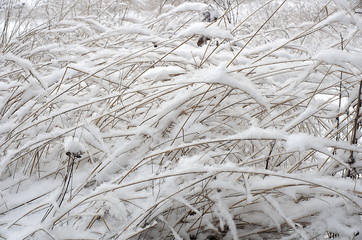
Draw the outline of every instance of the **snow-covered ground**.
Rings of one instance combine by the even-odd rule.
[[[357,2],[340,0],[330,1],[263,0],[249,1],[147,1],[139,0],[117,1],[50,1],[43,2],[29,1],[0,9],[1,45],[0,67],[0,239],[275,239],[359,239],[362,233],[361,138],[361,123],[362,15],[356,10]]]

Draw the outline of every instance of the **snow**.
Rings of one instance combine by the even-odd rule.
[[[305,1],[289,0],[272,16],[282,1],[223,1],[209,3],[180,1],[178,6],[142,0],[79,2],[56,4],[52,2],[32,3],[16,9],[2,9],[9,17],[9,22],[0,24],[5,33],[1,36],[0,77],[0,237],[7,239],[212,239],[309,239],[335,232],[342,239],[357,239],[356,233],[361,231],[362,185],[360,181],[362,152],[361,126],[356,125],[360,92],[362,61],[361,18],[352,10],[354,1]],[[200,36],[209,37],[207,44],[196,46]]]
[[[194,2],[196,3],[189,2],[185,2],[187,3],[183,3],[175,7],[170,11],[160,16],[161,18],[166,16],[173,15],[177,13],[189,11],[205,11],[208,7],[208,5],[204,3],[200,3]]]
[[[362,53],[360,52],[349,52],[341,50],[335,49],[330,49],[326,50],[323,50],[318,53],[315,57],[315,59],[333,64],[339,65],[345,67],[349,67],[349,64],[353,66],[359,68],[357,69],[356,70],[358,74],[360,70],[359,70],[362,66]]]
[[[230,32],[223,29],[219,27],[214,24],[211,25],[207,23],[195,22],[197,23],[192,23],[188,28],[179,33],[179,36],[189,36],[198,35],[205,36],[213,38],[216,38],[233,39],[233,35]]]
[[[228,207],[218,194],[216,194],[209,197],[216,203],[215,209],[215,213],[219,218],[221,230],[224,230],[225,225],[229,226],[231,233],[233,239],[235,240],[239,239],[236,226],[232,216],[229,211],[229,205]]]
[[[74,154],[78,154],[80,155],[86,151],[86,150],[85,146],[81,143],[80,139],[69,136],[64,138],[64,152],[68,152]]]
[[[41,85],[43,89],[46,89],[47,87],[46,83],[40,78],[38,73],[35,69],[32,63],[28,60],[15,55],[11,53],[6,53],[8,54],[4,54],[4,56],[5,60],[9,61],[13,61],[21,67],[24,71],[29,72],[32,74]]]
[[[156,80],[162,80],[170,78],[170,75],[180,74],[185,73],[185,70],[177,66],[168,66],[166,67],[155,67],[150,69],[146,71],[143,75],[144,78],[150,78]]]
[[[12,88],[21,86],[21,84],[20,83],[12,82],[10,83],[0,82],[0,91],[4,91],[8,90]]]
[[[268,109],[269,107],[266,99],[262,95],[262,94],[257,92],[256,88],[253,83],[246,78],[237,74],[227,74],[227,69],[225,68],[225,64],[221,63],[219,66],[208,69],[204,69],[196,71],[188,78],[188,82],[204,82],[220,84],[232,87],[240,90],[244,92],[254,99],[258,103]]]

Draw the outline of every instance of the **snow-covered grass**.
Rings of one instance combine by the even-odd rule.
[[[362,167],[361,122],[362,16],[354,11],[358,3],[342,1],[235,1],[183,2],[153,1],[63,1],[33,2],[17,8],[5,7],[0,10],[1,17],[0,98],[0,239],[282,239],[359,239],[362,233],[362,187],[359,179]]]

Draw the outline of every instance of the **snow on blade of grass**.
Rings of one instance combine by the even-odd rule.
[[[235,240],[238,239],[238,235],[236,226],[232,216],[229,211],[229,206],[226,205],[223,201],[219,195],[215,194],[214,196],[212,195],[210,196],[211,200],[215,201],[216,205],[215,210],[215,215],[219,217],[221,231],[222,230],[223,232],[226,224],[230,229],[231,234],[233,239]]]
[[[319,60],[333,64],[339,65],[345,67],[345,68],[349,68],[349,66],[345,64],[350,64],[356,67],[357,67],[357,71],[361,71],[360,70],[362,66],[362,58],[361,53],[348,52],[340,50],[335,49],[331,49],[329,50],[324,50],[318,53],[319,54],[314,57],[318,60]],[[360,73],[360,72],[356,72],[356,74]]]
[[[35,77],[36,79],[41,85],[43,89],[46,89],[47,87],[46,83],[42,80],[38,73],[34,68],[32,64],[29,60],[19,57],[11,53],[8,53],[4,55],[6,61],[13,61],[21,67],[24,71],[29,73]]]
[[[183,3],[175,7],[170,11],[160,16],[161,17],[169,15],[172,15],[180,12],[193,11],[205,11],[208,7],[208,5],[204,3],[200,3],[194,2],[195,3],[189,2],[185,2],[187,3]]]
[[[268,109],[269,108],[268,103],[264,96],[259,93],[256,86],[248,79],[241,76],[237,74],[227,74],[227,70],[223,64],[220,65],[212,67],[199,70],[193,72],[190,77],[187,78],[189,82],[206,82],[219,84],[229,86],[233,88],[238,89],[244,92],[253,98],[257,102],[261,105]]]
[[[180,74],[185,73],[185,70],[177,66],[168,66],[166,67],[157,67],[147,70],[147,72],[143,74],[143,77],[146,78],[157,80],[162,80],[170,78],[170,75]]]
[[[188,28],[182,31],[179,35],[182,36],[188,36],[199,35],[216,38],[233,39],[233,35],[229,32],[224,30],[224,29],[218,27],[213,24],[209,25],[205,23],[202,23],[198,22],[200,23],[195,23],[191,24]]]

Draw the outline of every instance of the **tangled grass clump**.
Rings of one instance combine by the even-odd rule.
[[[218,0],[208,4],[194,2],[175,6],[163,4],[148,9],[146,1],[108,1],[68,2],[64,0],[15,8],[1,8],[2,26],[0,68],[0,239],[320,239],[336,237],[355,240],[361,232],[362,192],[360,181],[362,152],[360,139],[361,133],[361,16],[355,12],[352,4],[328,1],[324,3],[305,3],[302,7],[294,0],[245,2],[240,0],[222,6]],[[286,14],[293,15],[292,22],[285,26]],[[215,17],[206,19],[205,12]]]

